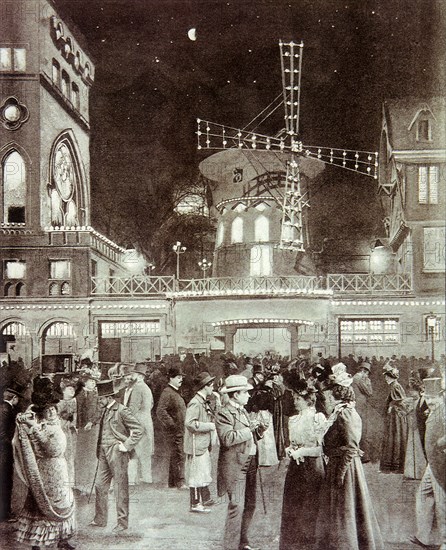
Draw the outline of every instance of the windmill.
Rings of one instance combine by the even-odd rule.
[[[226,126],[201,119],[197,119],[198,150],[216,150],[239,149],[243,151],[269,151],[287,155],[284,192],[280,195],[282,216],[279,248],[296,252],[304,252],[308,238],[305,234],[303,219],[303,209],[310,206],[308,189],[302,193],[300,167],[302,159],[307,157],[317,159],[329,165],[333,165],[378,179],[378,153],[364,151],[304,145],[300,139],[299,121],[303,43],[287,42],[279,41],[282,76],[282,93],[272,103],[281,97],[284,108],[285,129],[275,136],[270,136],[248,130]],[[276,105],[262,120],[262,122],[280,106]],[[273,199],[279,200],[277,193]],[[263,115],[267,108],[258,116]]]

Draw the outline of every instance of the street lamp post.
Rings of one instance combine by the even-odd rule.
[[[207,261],[204,257],[203,260],[199,261],[198,264],[202,270],[203,272],[203,278],[206,278],[206,272],[212,265],[212,263]]]
[[[180,241],[178,241],[172,247],[177,257],[176,266],[176,277],[178,281],[179,279],[179,268],[180,264],[179,259],[181,254],[185,252],[187,250],[185,246],[182,246]]]
[[[437,324],[437,317],[432,313],[426,317],[427,324],[430,337],[431,341],[431,359],[433,363],[435,360],[435,331]]]

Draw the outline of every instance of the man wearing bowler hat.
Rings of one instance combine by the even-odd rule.
[[[152,483],[152,456],[154,453],[154,433],[151,413],[153,406],[153,396],[151,390],[145,382],[145,378],[147,367],[145,363],[137,363],[128,377],[128,386],[125,391],[123,404],[129,408],[143,427],[143,436],[137,444],[135,448],[135,456],[129,461],[129,477],[130,483],[138,484],[140,482],[144,484],[148,484]]]
[[[171,367],[168,371],[169,382],[162,392],[159,400],[156,414],[165,431],[167,437],[166,439],[170,452],[168,483],[169,488],[188,489],[184,482],[184,461],[185,459],[183,447],[186,406],[184,399],[179,392],[183,379],[183,373],[176,367]]]
[[[133,450],[143,434],[143,429],[141,425],[129,409],[115,400],[116,391],[113,380],[99,381],[97,385],[100,406],[102,410],[97,448],[98,466],[96,486],[96,507],[94,520],[89,524],[94,527],[105,527],[108,519],[108,501],[110,484],[113,477],[117,516],[117,524],[112,531],[117,535],[128,528],[129,500],[128,468],[129,452]]]
[[[245,407],[249,399],[248,391],[254,388],[243,375],[229,375],[225,381],[225,385],[220,391],[228,396],[228,402],[219,411],[216,416],[216,427],[220,442],[220,452],[218,464],[218,477],[217,481],[218,495],[222,496],[227,493],[229,500],[224,536],[224,550],[254,550],[248,539],[248,532],[254,513],[256,505],[257,457],[256,435],[262,435],[255,432],[260,429],[260,422],[250,420]]]
[[[11,510],[11,499],[13,483],[13,462],[14,464],[12,441],[15,430],[15,422],[18,411],[19,398],[23,398],[24,387],[12,381],[3,391],[3,401],[0,407],[0,489],[1,493],[0,502],[0,521],[12,519]]]
[[[213,392],[213,384],[215,377],[206,372],[200,372],[195,379],[196,393],[187,406],[185,420],[184,451],[186,455],[185,471],[187,484],[190,489],[190,512],[206,513],[211,511],[206,507],[213,504],[208,487],[212,481],[211,472],[211,460],[210,451],[213,441],[216,436],[214,418],[214,413],[208,400]]]

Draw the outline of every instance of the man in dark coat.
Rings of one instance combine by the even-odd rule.
[[[103,411],[100,423],[97,451],[98,461],[98,467],[96,487],[96,506],[95,519],[89,524],[94,527],[105,527],[107,523],[109,490],[112,478],[114,480],[114,486],[117,515],[117,524],[113,530],[116,535],[128,528],[129,500],[128,465],[129,455],[143,435],[143,429],[140,423],[129,409],[115,400],[116,390],[112,380],[98,382],[97,386],[100,405]]]
[[[218,463],[218,472],[217,487],[219,497],[228,494],[229,501],[224,534],[223,550],[254,550],[248,539],[248,531],[256,508],[257,452],[257,448],[254,435],[259,426],[258,421],[251,421],[245,408],[249,398],[248,390],[254,389],[244,376],[238,375],[231,375],[225,380],[225,385],[220,391],[228,395],[228,403],[219,410],[216,417],[216,427],[220,442],[220,451]]]
[[[0,406],[0,489],[1,493],[0,504],[0,521],[11,519],[11,499],[13,483],[13,457],[12,440],[14,436],[15,428],[15,422],[18,411],[19,398],[23,396],[21,389],[17,384],[11,383],[3,392],[3,401]]]
[[[416,500],[416,516],[417,534],[411,538],[411,542],[425,548],[446,547],[446,458],[445,407],[444,390],[441,386],[442,378],[424,378],[426,401],[430,411],[426,422],[425,443],[426,454],[428,463],[419,487]],[[432,536],[435,520],[437,525],[439,540],[433,541]]]
[[[186,406],[184,399],[179,392],[183,379],[183,375],[177,367],[173,367],[168,370],[169,383],[161,394],[158,404],[156,414],[166,433],[167,437],[167,442],[170,453],[168,484],[170,488],[188,489],[184,482],[184,467],[185,457],[183,447]]]

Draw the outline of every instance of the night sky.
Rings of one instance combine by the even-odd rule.
[[[92,224],[124,245],[139,245],[150,252],[157,243],[150,243],[150,235],[168,215],[171,209],[170,197],[175,186],[197,182],[199,163],[206,155],[196,150],[196,117],[242,128],[282,92],[278,40],[304,41],[301,102],[301,137],[303,144],[378,151],[382,101],[387,98],[422,97],[444,94],[445,4],[442,0],[287,0],[226,2],[214,0],[175,1],[169,0],[55,0],[63,15],[69,15],[83,34],[96,63],[96,76],[91,96],[91,179],[93,206]],[[315,228],[315,243],[326,237],[332,238],[331,255],[362,252],[371,234],[383,234],[375,180],[329,166],[314,185],[311,214]],[[282,107],[257,130],[275,135],[284,126]],[[195,42],[188,38],[188,29],[197,28]]]

